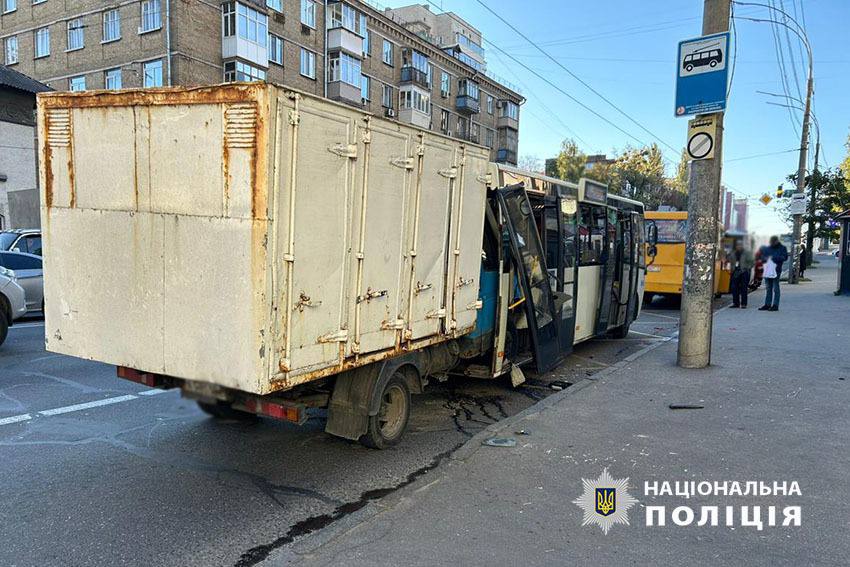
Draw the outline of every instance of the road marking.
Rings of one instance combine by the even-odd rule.
[[[666,339],[664,340],[671,338],[668,336],[658,335],[654,334],[644,333],[633,330],[631,330],[628,332],[643,336],[652,337],[662,339]]]
[[[150,389],[152,390],[146,390],[141,392],[137,392],[137,395],[144,396],[152,396],[167,393],[171,390],[154,389]]]
[[[23,324],[14,324],[8,328],[11,330],[16,329],[26,328],[29,328],[44,327],[44,323],[27,323]]]
[[[109,398],[78,404],[41,411],[38,413],[45,416],[56,415],[78,411],[128,401],[137,398],[137,395],[130,395],[120,396],[112,398]]]
[[[26,421],[32,419],[32,416],[29,414],[23,414],[0,419],[0,425],[4,425]]]

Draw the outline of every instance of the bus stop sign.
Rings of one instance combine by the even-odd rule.
[[[678,49],[675,112],[676,117],[725,111],[727,97],[729,38],[729,32],[700,37],[680,42]]]

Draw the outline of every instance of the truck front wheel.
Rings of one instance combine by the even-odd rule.
[[[246,421],[252,421],[258,419],[255,414],[235,409],[228,403],[220,401],[213,403],[198,401],[197,403],[200,409],[206,413],[218,419],[224,419]]]
[[[367,447],[378,449],[384,449],[395,445],[399,442],[407,428],[411,410],[411,397],[409,388],[404,377],[400,372],[396,372],[387,383],[381,395],[380,409],[375,415],[369,416],[367,433],[360,438],[360,442]]]

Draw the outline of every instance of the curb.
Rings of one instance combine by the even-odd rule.
[[[520,412],[485,428],[473,436],[446,458],[445,466],[440,466],[416,481],[340,519],[321,530],[307,535],[272,553],[262,564],[267,565],[297,563],[304,555],[309,555],[325,545],[355,529],[362,524],[387,510],[395,507],[416,494],[442,481],[453,467],[458,466],[475,454],[482,446],[483,441],[498,434],[530,416],[538,414],[559,403],[565,399],[603,379],[623,370],[632,362],[678,338],[678,331],[666,339],[652,343],[627,357],[587,378],[581,382],[549,396]],[[716,310],[715,315],[726,308]]]

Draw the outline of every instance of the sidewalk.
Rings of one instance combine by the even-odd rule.
[[[689,372],[675,367],[676,344],[673,340],[597,380],[584,382],[550,398],[472,440],[444,465],[402,490],[270,556],[267,565],[456,565],[651,564],[846,565],[850,554],[850,351],[850,299],[834,296],[836,265],[824,260],[806,276],[814,280],[797,286],[783,285],[780,312],[757,312],[763,292],[755,293],[748,310],[725,309],[715,317],[713,367]],[[582,478],[596,479],[605,467],[615,479],[629,477],[629,493],[640,501],[628,513],[630,525],[614,525],[606,536],[597,525],[581,526],[582,512],[572,501],[582,494]],[[721,481],[799,482],[802,496],[645,496],[644,482]],[[779,526],[768,527],[767,506],[802,506],[802,526],[781,528],[782,513],[776,512]],[[741,505],[762,506],[763,530],[741,525]],[[647,527],[645,506],[666,505],[667,526]],[[720,525],[697,526],[701,506],[721,506]],[[671,511],[685,505],[697,512],[691,526],[673,525]],[[482,447],[481,439],[496,435],[516,438],[516,448]],[[723,509],[735,506],[734,528],[725,527]],[[671,410],[668,404],[698,404],[705,409]],[[527,429],[528,437],[513,434]]]

